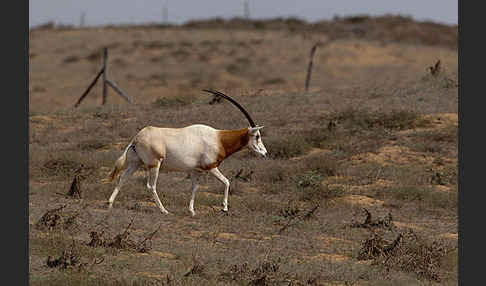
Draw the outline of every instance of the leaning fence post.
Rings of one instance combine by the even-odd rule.
[[[313,58],[316,50],[319,43],[317,43],[313,45],[311,49],[310,54],[308,66],[306,78],[305,83],[305,90],[307,93],[309,85],[311,76],[311,75],[313,63]]]
[[[310,52],[309,61],[308,65],[306,78],[305,83],[305,92],[307,92],[309,87],[311,76],[312,69],[313,63],[313,58],[315,53],[318,46],[322,46],[321,47],[329,44],[333,39],[330,39],[324,42],[319,41],[313,45]]]
[[[84,93],[83,93],[74,106],[76,108],[81,102],[89,92],[91,89],[95,84],[98,80],[102,73],[103,73],[104,69],[102,68],[98,73],[95,78],[90,84]]]

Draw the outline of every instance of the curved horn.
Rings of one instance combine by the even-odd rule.
[[[251,127],[256,127],[256,125],[246,110],[237,102],[232,98],[222,93],[217,91],[207,90],[203,90],[203,91],[211,93],[216,96],[220,96],[226,99],[235,105],[245,116],[249,122]]]

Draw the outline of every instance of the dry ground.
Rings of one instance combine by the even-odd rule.
[[[355,37],[337,38],[316,50],[310,92],[303,91],[309,51],[315,42],[329,40],[329,34],[317,31],[253,28],[238,29],[197,27],[115,27],[80,29],[37,29],[30,33],[29,174],[29,253],[30,283],[35,285],[386,285],[457,284],[457,50],[446,45],[379,41]],[[114,186],[100,183],[133,135],[145,125],[179,127],[195,123],[205,123],[221,129],[240,128],[247,124],[241,114],[229,103],[209,104],[212,98],[199,90],[207,88],[217,89],[235,97],[248,109],[257,123],[264,126],[263,138],[271,157],[264,160],[244,149],[223,163],[220,169],[232,182],[228,215],[220,213],[223,186],[210,176],[206,178],[195,202],[196,216],[191,218],[188,209],[190,183],[183,174],[161,174],[158,183],[159,196],[172,215],[160,215],[145,187],[145,172],[139,171],[122,189],[111,212],[105,204]],[[101,88],[99,82],[77,110],[72,107],[101,66],[102,47],[109,46],[109,76],[134,100],[129,105],[110,90],[107,105],[100,106]],[[379,246],[380,240],[389,246],[400,234],[404,237],[391,252],[376,253],[367,248],[373,242]],[[81,199],[67,196],[76,173],[80,181]],[[441,60],[441,72],[432,77],[429,68]],[[365,208],[372,215],[367,221]],[[382,222],[389,213],[391,221]],[[45,213],[63,206],[58,212]]]

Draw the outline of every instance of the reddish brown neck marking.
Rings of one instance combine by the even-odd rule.
[[[238,151],[247,145],[249,141],[249,137],[248,128],[236,130],[219,130],[218,133],[219,140],[221,145],[220,146],[221,148],[220,153],[224,153],[223,158],[225,158]]]

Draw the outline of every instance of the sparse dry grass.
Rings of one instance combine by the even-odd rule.
[[[141,27],[71,30],[36,30],[31,33],[30,70],[29,219],[30,285],[209,285],[329,285],[406,285],[426,283],[434,279],[394,265],[388,268],[356,259],[363,241],[370,237],[367,229],[349,227],[356,213],[365,207],[375,214],[392,213],[395,227],[402,232],[407,225],[428,242],[407,247],[405,254],[420,258],[422,246],[439,235],[449,236],[448,252],[457,241],[457,170],[457,118],[443,115],[457,112],[457,52],[439,45],[449,42],[446,36],[436,36],[426,45],[410,43],[410,35],[384,34],[383,44],[376,41],[375,31],[358,39],[347,36],[317,50],[309,93],[304,94],[303,87],[308,51],[317,38],[327,35],[326,22],[303,34],[301,21],[254,21],[248,29],[246,21],[229,24],[247,28],[228,31],[208,27],[223,22],[189,23],[184,27]],[[246,124],[243,116],[227,102],[210,104],[211,97],[201,92],[202,88],[213,88],[232,95],[248,109],[257,123],[265,126],[261,133],[270,156],[263,161],[246,148],[225,161],[219,169],[232,181],[228,215],[220,212],[223,194],[223,185],[210,176],[204,177],[195,203],[196,217],[192,218],[188,211],[190,182],[184,174],[160,174],[158,186],[159,196],[172,215],[161,216],[145,186],[145,171],[139,171],[123,186],[112,211],[108,212],[105,204],[114,186],[100,183],[133,135],[146,125],[180,127],[194,123],[208,124],[220,129],[240,128]],[[114,65],[109,74],[136,102],[130,106],[110,92],[107,105],[100,106],[100,89],[95,88],[78,109],[72,109],[72,105],[100,65],[101,47],[109,45]],[[93,231],[109,240],[124,232],[133,219],[127,239],[138,242],[161,225],[160,230],[153,235],[148,253],[102,246],[89,247]],[[63,228],[64,219],[58,218],[61,227],[36,228],[35,224],[48,211],[65,205],[66,214],[75,214],[75,228]],[[456,285],[457,262],[452,251],[433,261],[443,285]],[[336,25],[395,25],[395,20],[412,25],[407,20],[359,18],[339,19]],[[82,199],[66,196],[75,172],[82,163],[85,171],[81,181]],[[45,264],[50,255],[51,262],[69,252],[78,258],[72,266],[62,270]],[[441,72],[432,77],[426,69],[441,57]],[[70,48],[50,49],[61,42],[69,44]],[[86,40],[99,46],[85,49]],[[114,67],[123,62],[124,68]]]

